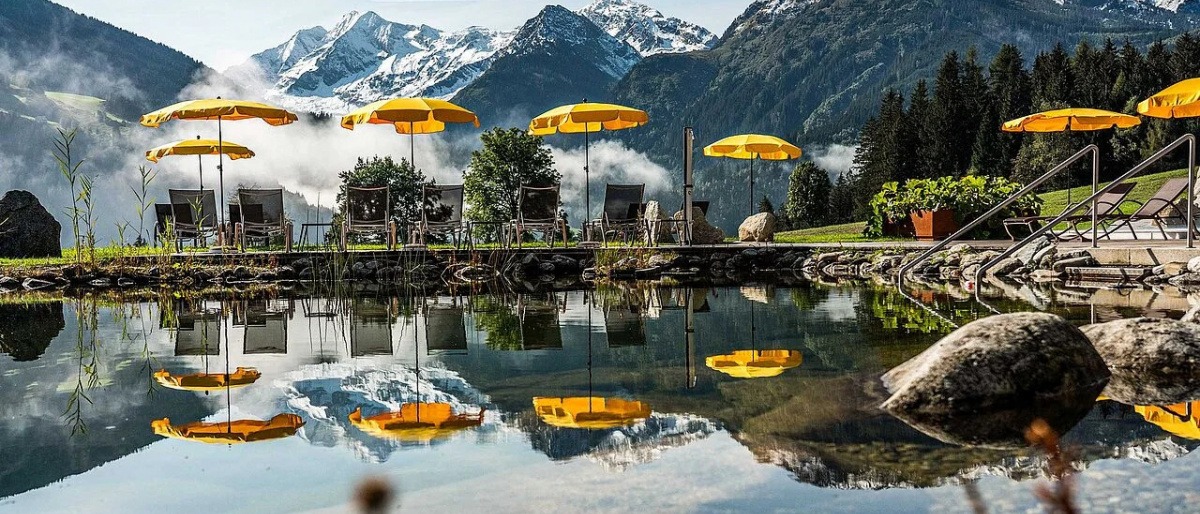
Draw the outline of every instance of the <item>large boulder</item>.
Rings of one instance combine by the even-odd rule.
[[[743,221],[738,230],[738,236],[740,241],[747,242],[770,242],[774,240],[776,224],[776,218],[773,213],[764,212],[750,216]]]
[[[699,207],[692,206],[692,244],[717,244],[723,242],[725,238],[725,233],[719,228],[712,225],[707,221],[703,212]],[[676,212],[672,217],[676,220],[680,220],[684,219],[684,212],[681,210]]]
[[[1062,434],[1085,416],[1110,377],[1104,362],[1083,333],[1061,317],[1044,313],[1016,313],[989,317],[968,324],[950,334],[917,356],[889,371],[882,379],[893,394],[882,405],[883,409],[932,436],[948,442],[1003,447],[1022,444],[1024,431],[1034,419],[1044,419]],[[988,421],[981,424],[972,417]]]
[[[1200,399],[1200,374],[1195,373],[1200,367],[1200,325],[1169,319],[1133,318],[1086,326],[1081,330],[1088,337],[1112,373],[1112,378],[1104,393],[1109,397],[1125,404],[1169,404]]]
[[[0,201],[0,258],[53,257],[60,257],[62,253],[60,242],[61,227],[58,221],[44,208],[34,194],[21,190],[8,191]]]
[[[673,223],[665,222],[668,218],[660,203],[652,200],[646,203],[644,213],[644,217],[647,221],[650,229],[646,235],[646,242],[649,244],[655,244],[665,241],[669,241],[672,233]]]

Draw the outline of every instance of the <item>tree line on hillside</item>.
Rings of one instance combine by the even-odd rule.
[[[1035,56],[1031,67],[1015,45],[1003,45],[985,69],[973,47],[962,56],[956,51],[947,52],[932,81],[920,80],[908,94],[893,88],[883,92],[878,112],[862,126],[853,167],[832,183],[822,179],[810,162],[799,166],[793,174],[782,216],[793,226],[812,226],[866,218],[870,198],[887,182],[971,174],[1003,177],[1024,183],[1040,175],[1090,143],[1100,147],[1102,181],[1114,178],[1185,133],[1195,132],[1200,126],[1196,121],[1146,119],[1135,129],[1045,134],[1017,134],[1000,132],[1002,122],[1045,110],[1069,107],[1090,107],[1136,115],[1137,102],[1180,80],[1200,76],[1200,38],[1185,33],[1169,45],[1160,41],[1143,50],[1128,42],[1120,46],[1109,40],[1098,46],[1083,40],[1070,53],[1060,44]],[[1081,162],[1046,186],[1049,190],[1090,183],[1090,162]],[[1186,156],[1181,151],[1159,168],[1180,167]]]

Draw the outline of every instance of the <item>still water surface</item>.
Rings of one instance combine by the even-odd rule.
[[[800,287],[678,288],[651,286],[580,291],[428,296],[376,292],[332,298],[300,292],[126,302],[39,300],[0,306],[0,512],[347,512],[350,492],[364,476],[384,476],[397,486],[403,511],[949,512],[969,511],[963,483],[974,483],[993,513],[1039,510],[1032,491],[1045,466],[1036,452],[962,448],[936,441],[875,408],[886,396],[877,379],[884,371],[915,355],[953,327],[890,290],[809,285]],[[1065,437],[1077,454],[1081,506],[1088,512],[1194,511],[1200,489],[1197,422],[1188,404],[1169,409],[1102,402]],[[922,296],[954,321],[965,321],[990,313],[985,307],[930,292]],[[1096,308],[1058,305],[1051,308],[1083,324],[1096,316]]]

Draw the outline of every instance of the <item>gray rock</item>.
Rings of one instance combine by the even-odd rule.
[[[27,290],[38,290],[53,287],[53,283],[48,281],[35,278],[26,278],[22,283],[22,287]]]
[[[0,289],[4,289],[13,290],[17,289],[21,287],[21,281],[12,277],[4,276],[0,278]]]
[[[1065,272],[1066,268],[1077,267],[1092,267],[1098,265],[1097,260],[1090,255],[1085,255],[1071,258],[1056,260],[1051,267],[1055,272],[1060,273]]]
[[[965,254],[972,251],[972,247],[968,244],[964,243],[960,243],[950,246],[946,252],[953,254]]]
[[[717,244],[725,241],[725,233],[721,229],[710,224],[699,207],[693,207],[692,214],[692,226],[691,228],[693,244]],[[682,209],[674,214],[673,218],[677,220],[684,220],[684,214]]]
[[[1021,261],[1017,258],[1013,257],[1009,257],[999,262],[987,271],[988,276],[997,277],[1006,276],[1015,272],[1023,266]]]
[[[44,257],[62,257],[62,252],[59,239],[61,230],[61,226],[32,193],[20,190],[8,191],[0,201],[0,257],[9,258]]]
[[[886,411],[901,417],[920,413],[933,414],[965,414],[1008,409],[1019,409],[1040,399],[1068,396],[1081,391],[1093,401],[1108,381],[1109,373],[1104,361],[1081,331],[1059,316],[1045,313],[1014,313],[993,316],[970,323],[948,335],[920,354],[886,373],[882,379],[894,394],[881,405]]]
[[[1200,273],[1187,272],[1170,278],[1167,282],[1172,285],[1179,286],[1200,284]]]
[[[1062,272],[1044,269],[1038,269],[1033,271],[1032,271],[1029,278],[1035,282],[1051,282],[1059,280],[1064,276]]]
[[[112,287],[112,280],[108,278],[97,278],[89,281],[89,285],[93,287],[103,288]]]
[[[750,216],[743,221],[739,227],[738,232],[738,237],[740,241],[747,242],[767,242],[774,241],[774,237],[776,225],[776,218],[773,213],[764,212]]]
[[[1021,264],[1027,266],[1032,263],[1036,263],[1038,258],[1042,256],[1048,247],[1053,247],[1051,241],[1047,238],[1040,238],[1032,241],[1014,254],[1013,257],[1019,260]]]
[[[122,277],[117,280],[117,285],[122,288],[131,287],[136,285],[136,281],[130,278]]]
[[[654,254],[648,259],[647,263],[649,267],[656,268],[668,266],[673,263],[674,259],[663,254]]]
[[[1196,373],[1200,366],[1200,325],[1175,320],[1151,318],[1134,318],[1085,326],[1082,330],[1090,339],[1112,373],[1112,378],[1105,392],[1107,396],[1122,403],[1142,405],[1149,404],[1167,404],[1200,399],[1200,374]]]
[[[560,254],[556,254],[550,259],[550,263],[554,264],[555,268],[561,273],[571,273],[578,272],[581,268],[579,261],[570,257]]]
[[[1187,262],[1187,270],[1192,273],[1200,273],[1200,256],[1194,257]]]
[[[1162,267],[1161,273],[1155,273],[1171,277],[1179,275],[1188,269],[1187,263],[1171,262],[1160,266]]]
[[[646,242],[649,244],[656,244],[661,241],[669,241],[671,237],[672,228],[675,228],[675,224],[662,222],[668,218],[660,203],[656,201],[652,200],[646,203],[645,209],[643,214],[649,225],[650,229],[646,234]]]

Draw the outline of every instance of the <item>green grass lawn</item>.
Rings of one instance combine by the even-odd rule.
[[[776,234],[776,241],[787,243],[812,243],[873,242],[898,240],[893,238],[875,239],[866,238],[862,234],[866,222],[851,223],[789,231]],[[1122,206],[1122,212],[1127,213],[1135,212],[1140,204],[1135,202],[1146,202],[1168,179],[1186,177],[1186,169],[1180,169],[1160,173],[1144,175],[1130,179],[1129,182],[1137,184],[1127,198],[1131,201]],[[1052,215],[1060,214],[1067,206],[1067,189],[1041,194],[1043,200],[1042,215]],[[1091,185],[1071,189],[1071,200],[1076,203],[1091,195]],[[1086,212],[1085,208],[1078,211],[1077,215]]]

